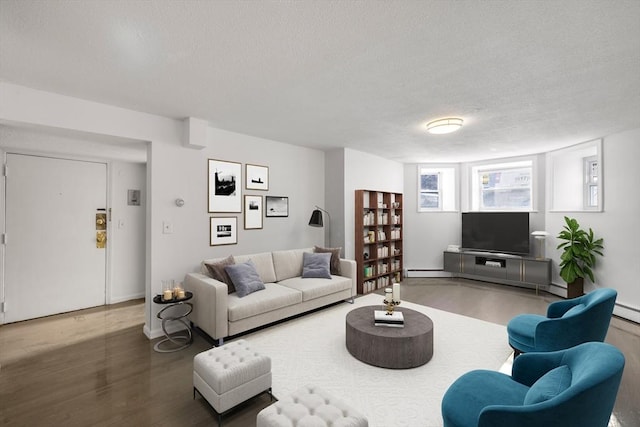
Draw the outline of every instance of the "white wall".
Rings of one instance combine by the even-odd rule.
[[[405,269],[425,270],[429,276],[440,275],[438,271],[443,269],[443,252],[449,244],[461,245],[461,212],[417,212],[417,202],[418,182],[417,177],[419,164],[404,164],[404,171],[405,229],[411,231],[404,236],[405,252]],[[545,230],[545,158],[543,154],[537,156],[527,156],[526,159],[535,158],[535,163],[537,180],[533,183],[536,210],[530,213],[530,230]],[[471,184],[469,170],[477,163],[465,163],[459,165],[458,196],[460,200],[458,205],[462,207],[461,211],[470,211],[470,198]],[[525,159],[520,157],[487,161],[481,163],[497,163],[517,161]],[[533,238],[530,242],[531,253],[535,251]]]
[[[550,202],[549,210],[554,211],[572,211],[583,210],[584,206],[584,158],[598,155],[598,148],[594,145],[585,146],[581,145],[548,153],[548,174],[550,183],[556,182],[561,183],[561,185],[549,187],[549,197],[547,198]]]
[[[403,193],[403,164],[369,154],[350,149],[344,149],[344,187],[345,247],[346,258],[354,259],[355,253],[355,190],[360,189]]]
[[[443,270],[443,251],[451,244],[461,245],[461,221],[460,212],[418,212],[418,172],[419,164],[404,164],[404,194],[403,199],[405,207],[403,211],[405,227],[405,232],[403,241],[404,247],[404,269],[409,270]],[[460,188],[460,181],[455,185]]]
[[[186,272],[197,271],[201,260],[235,254],[246,254],[283,249],[301,248],[323,243],[323,229],[308,227],[308,220],[314,205],[324,205],[324,152],[299,147],[213,128],[209,128],[207,146],[203,150],[184,148],[179,141],[152,141],[149,165],[151,173],[151,205],[148,250],[151,260],[149,297],[159,292],[161,280],[168,279],[182,280]],[[244,219],[242,213],[208,213],[207,200],[207,162],[209,158],[242,163],[242,175],[246,163],[269,166],[269,191],[244,190],[244,178],[242,182],[242,194],[285,196],[289,197],[289,217],[263,218],[263,230],[244,230]],[[209,247],[209,220],[211,216],[237,218],[238,229],[236,245]],[[158,309],[152,304],[148,321],[153,327],[149,334],[153,336],[158,333],[159,324],[154,317]],[[173,234],[163,234],[163,221],[173,225]],[[185,200],[184,207],[177,207],[174,200],[179,197]]]
[[[107,302],[111,304],[128,300],[145,297],[145,277],[146,197],[146,164],[116,161],[109,164],[109,172],[110,187],[109,194],[109,205],[111,209],[111,218],[108,245],[110,263],[108,283],[111,285],[107,292]],[[141,191],[141,200],[139,206],[128,205],[128,192],[130,190],[136,189]]]
[[[566,288],[566,284],[559,276],[558,260],[561,252],[555,249],[559,241],[554,237],[562,230],[565,215],[576,218],[583,228],[592,228],[596,236],[604,239],[604,257],[598,259],[595,271],[596,287],[612,287],[618,291],[617,305],[614,313],[640,323],[640,266],[636,249],[640,240],[640,228],[638,222],[640,211],[640,169],[637,164],[640,157],[640,129],[633,130],[605,137],[603,143],[604,212],[547,212],[546,217],[547,230],[553,235],[547,239],[546,250],[547,256],[553,258],[553,282],[560,288]],[[585,282],[585,291],[591,290],[595,285]]]
[[[327,245],[333,247],[343,247],[341,254],[345,256],[345,242],[347,238],[352,236],[345,236],[345,225],[350,219],[345,218],[345,197],[344,193],[345,173],[344,159],[345,155],[344,149],[336,149],[326,152],[325,159],[325,201],[326,205],[325,209],[329,211],[331,216],[331,236],[327,240]]]
[[[306,247],[323,242],[323,230],[306,225],[314,205],[324,205],[324,152],[209,128],[207,134],[207,147],[201,150],[182,147],[185,124],[181,121],[45,92],[7,83],[0,83],[0,123],[33,127],[46,134],[58,133],[61,129],[75,134],[96,136],[125,146],[149,142],[147,159],[145,292],[146,302],[144,331],[148,336],[155,337],[161,334],[160,323],[156,316],[159,309],[150,299],[160,291],[162,279],[181,280],[186,272],[195,270],[202,259],[223,256],[229,253],[251,253],[270,250]],[[242,214],[208,214],[207,209],[207,158],[240,162],[247,163],[269,166],[270,187],[268,192],[254,191],[250,194],[289,196],[289,218],[264,218],[264,228],[260,230],[244,230]],[[209,217],[213,216],[238,216],[238,245],[209,247]],[[163,221],[172,222],[174,234],[162,234]],[[179,209],[174,203],[177,196],[185,199],[185,206]]]

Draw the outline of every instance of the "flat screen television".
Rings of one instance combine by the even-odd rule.
[[[468,250],[474,250],[522,255],[529,255],[530,251],[529,242],[529,212],[469,212],[462,214],[462,248]]]

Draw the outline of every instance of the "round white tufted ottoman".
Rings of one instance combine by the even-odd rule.
[[[267,356],[260,354],[245,340],[241,339],[197,354],[194,358],[193,383],[194,387],[194,399],[196,390],[211,405],[218,415],[220,425],[222,414],[245,401],[264,392],[271,392],[272,379],[271,372],[271,359]]]
[[[318,387],[311,385],[307,385],[280,400],[259,412],[257,416],[257,427],[289,427],[293,426],[300,427],[368,427],[368,421],[366,417],[345,403],[330,395]]]

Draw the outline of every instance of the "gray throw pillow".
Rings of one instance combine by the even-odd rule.
[[[332,275],[341,275],[340,257],[341,247],[335,248],[326,248],[315,246],[313,251],[316,253],[331,253],[330,266],[330,271]]]
[[[228,274],[235,287],[238,297],[243,297],[257,291],[265,289],[265,286],[257,272],[256,267],[252,260],[250,259],[246,262],[232,265],[225,267],[225,270]]]
[[[205,263],[205,267],[206,267],[208,271],[210,276],[214,279],[227,284],[228,288],[228,295],[236,291],[234,285],[225,269],[227,266],[236,264],[232,255],[229,255],[228,257],[220,261],[213,263]]]
[[[330,264],[331,253],[313,253],[303,252],[303,267],[302,278],[324,278],[331,279]]]

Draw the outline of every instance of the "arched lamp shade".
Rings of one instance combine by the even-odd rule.
[[[319,227],[323,227],[323,217],[322,213],[319,209],[315,209],[312,213],[311,217],[309,221],[309,226]]]

